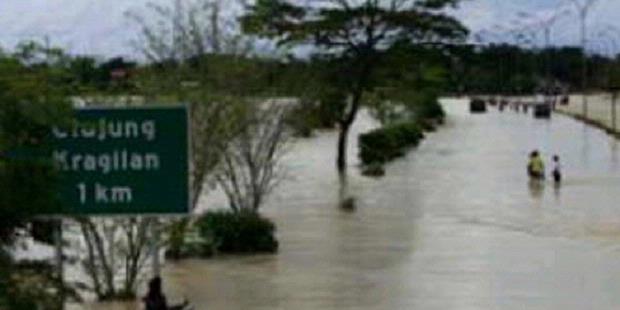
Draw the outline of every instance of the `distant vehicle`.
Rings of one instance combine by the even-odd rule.
[[[501,112],[507,107],[509,106],[509,101],[507,99],[503,98],[501,99],[500,100],[498,106],[498,110]]]
[[[475,98],[470,101],[470,112],[473,113],[485,113],[487,112],[487,108],[486,103],[484,100],[477,98]]]
[[[545,101],[541,102],[537,102],[533,104],[534,112],[533,114],[535,118],[542,118],[547,119],[551,118],[552,108],[551,104],[548,102],[543,102]]]

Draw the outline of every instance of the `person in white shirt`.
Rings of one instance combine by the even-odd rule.
[[[561,166],[560,159],[558,155],[553,155],[552,159],[553,165],[552,176],[556,184],[558,184],[562,181]]]

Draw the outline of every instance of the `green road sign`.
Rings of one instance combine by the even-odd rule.
[[[174,214],[187,213],[189,209],[188,160],[188,117],[185,107],[161,107],[159,108],[110,108],[80,109],[75,111],[75,123],[68,128],[54,128],[52,134],[54,145],[52,156],[60,172],[60,187],[59,192],[63,208],[62,214],[81,215],[109,215]]]

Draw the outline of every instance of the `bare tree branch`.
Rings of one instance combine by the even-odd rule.
[[[281,153],[287,143],[289,135],[285,123],[285,115],[290,108],[289,104],[270,100],[262,103],[248,103],[250,109],[244,122],[248,125],[241,134],[236,137],[226,150],[222,163],[216,173],[218,183],[227,196],[232,207],[235,211],[246,210],[257,211],[264,200],[265,196],[269,194],[277,182],[279,177],[277,169]]]

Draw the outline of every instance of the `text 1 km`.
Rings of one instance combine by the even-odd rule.
[[[98,204],[122,204],[131,203],[133,198],[133,192],[131,188],[127,186],[107,186],[97,183],[91,186],[84,183],[80,183],[76,185],[79,197],[80,204],[85,204],[91,202]]]

